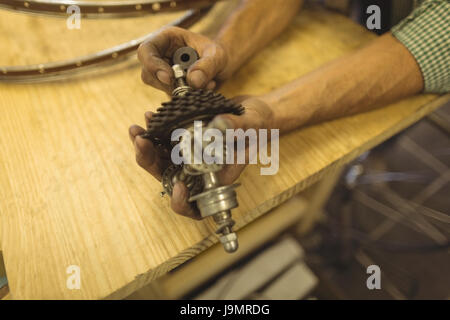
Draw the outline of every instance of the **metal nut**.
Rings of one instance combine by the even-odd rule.
[[[237,236],[235,232],[233,232],[228,234],[227,234],[220,237],[220,241],[222,244],[233,241],[237,240]]]

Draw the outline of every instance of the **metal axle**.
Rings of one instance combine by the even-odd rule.
[[[231,209],[238,207],[235,189],[239,184],[221,186],[214,171],[206,172],[198,172],[188,164],[184,164],[182,172],[172,172],[168,181],[163,181],[163,185],[174,184],[181,176],[186,177],[194,177],[188,173],[202,174],[203,184],[203,191],[189,198],[190,203],[196,201],[197,206],[201,214],[202,218],[212,216],[217,228],[216,233],[220,235],[220,241],[223,245],[226,252],[230,253],[235,252],[238,248],[238,242],[236,233],[231,230],[235,223],[231,214]],[[183,96],[191,89],[186,83],[186,71],[189,66],[198,59],[197,53],[192,48],[184,47],[176,51],[173,59],[175,64],[172,67],[175,77],[176,88],[172,92],[172,96]],[[170,191],[165,185],[166,191]]]

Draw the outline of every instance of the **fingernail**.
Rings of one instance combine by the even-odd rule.
[[[194,87],[198,88],[202,88],[205,84],[206,80],[206,76],[203,71],[199,70],[196,70],[192,72],[189,77],[191,82]]]
[[[152,118],[153,114],[154,113],[150,111],[146,111],[144,115],[147,120],[150,120]]]
[[[227,129],[232,129],[234,128],[233,124],[228,118],[221,116],[216,116],[211,122],[211,126],[220,130],[223,131]]]
[[[216,86],[216,82],[213,80],[211,81],[207,84],[206,89],[211,90],[213,90]]]
[[[163,70],[158,70],[160,71],[157,71],[156,75],[159,81],[167,85],[170,85],[171,83],[170,76],[167,72]]]
[[[133,137],[133,142],[135,138],[138,134],[137,126],[136,125],[132,125],[129,129],[129,134],[132,139]]]

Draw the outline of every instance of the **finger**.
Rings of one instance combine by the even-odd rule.
[[[189,68],[187,76],[187,80],[189,85],[193,87],[198,89],[203,88],[211,81],[221,72],[224,66],[224,59],[223,55],[216,45],[211,45],[204,51],[202,57]]]
[[[153,112],[149,111],[148,110],[145,114],[145,117],[146,127],[149,128],[151,117],[153,116]]]
[[[258,130],[261,126],[255,118],[258,118],[253,114],[248,114],[240,116],[229,114],[223,114],[218,116],[217,116],[212,120],[211,125],[216,128],[222,131],[229,129],[242,129],[245,131],[251,129],[256,131],[256,135],[258,135]],[[246,140],[246,135],[237,135],[234,139],[234,163],[236,163],[237,159],[241,159],[241,157],[244,157],[245,163],[249,163],[250,161],[254,161],[257,156],[257,144],[258,142],[251,139]],[[231,179],[231,181],[238,177],[243,168],[236,171],[235,178]],[[242,145],[246,147],[243,149],[238,147]]]
[[[214,90],[216,87],[216,82],[213,80],[212,80],[206,85],[206,89],[209,90]]]
[[[161,180],[162,176],[162,171],[161,160],[158,153],[153,144],[150,140],[137,136],[135,140],[136,160],[138,164],[156,178],[156,179]]]
[[[245,100],[247,100],[251,98],[253,96],[249,95],[239,95],[241,96],[236,96],[230,99],[232,101],[238,104],[242,103]]]
[[[138,58],[154,80],[168,86],[173,80],[173,72],[169,64],[165,60],[164,58],[172,54],[172,43],[174,42],[179,42],[178,38],[172,28],[168,28],[156,33],[150,37],[138,47]]]
[[[137,125],[132,125],[129,129],[129,135],[130,139],[134,145],[134,141],[136,137],[137,136],[142,134],[145,133],[145,129]]]
[[[247,120],[244,116],[238,116],[231,114],[221,114],[215,117],[214,117],[211,123],[212,126],[221,130],[228,129],[234,129],[241,128],[245,130],[246,129],[248,125]]]
[[[264,112],[262,111],[249,108],[246,108],[244,114],[240,115],[226,114],[221,114],[217,116],[213,119],[213,125],[222,123],[228,127],[226,128],[231,128],[235,129],[240,128],[246,130],[251,128],[257,130],[265,127],[263,119],[265,119],[270,116],[262,113]]]
[[[158,82],[162,85],[170,86],[174,79],[174,75],[172,70],[169,64],[162,59],[146,54],[145,53],[145,58],[140,58],[143,65],[143,69],[148,72],[149,76],[152,80],[149,80],[150,83]]]
[[[156,79],[154,75],[144,68],[143,68],[141,72],[141,78],[144,83],[149,85],[155,88],[163,91],[169,94],[172,92],[172,86],[171,84],[167,85],[163,83]]]
[[[145,130],[137,125],[130,126],[129,132],[130,138],[134,144],[136,156],[136,162],[144,169],[154,176],[156,179],[161,180],[163,166],[162,165],[162,161],[158,152],[153,144],[150,140],[143,138],[139,135],[145,132]]]
[[[181,182],[177,182],[174,186],[172,194],[171,206],[172,210],[179,214],[192,218],[199,220],[201,218],[199,213],[194,209],[188,201],[189,197],[189,191],[185,185],[185,184]]]
[[[221,183],[221,184],[226,185],[232,184],[240,175],[245,168],[246,164],[232,164],[234,165],[229,165],[225,166],[223,170],[220,170],[217,174],[218,178]]]

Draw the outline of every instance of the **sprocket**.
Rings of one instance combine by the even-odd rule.
[[[162,107],[158,108],[156,113],[152,115],[146,133],[143,134],[142,137],[151,139],[155,144],[171,149],[171,142],[170,138],[173,131],[178,128],[183,128],[188,126],[196,120],[200,120],[205,121],[205,125],[215,116],[219,114],[230,113],[236,115],[240,115],[244,113],[244,107],[226,98],[222,95],[213,91],[202,89],[188,91],[184,96],[174,96],[171,101],[162,103]]]

